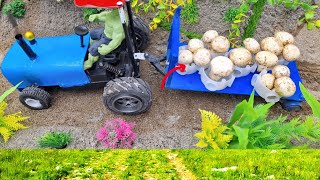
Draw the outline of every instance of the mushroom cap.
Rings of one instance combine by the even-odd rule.
[[[277,32],[275,35],[275,38],[279,40],[283,45],[284,46],[288,44],[293,44],[295,41],[293,35],[289,33],[284,31],[279,31],[281,32]]]
[[[196,65],[204,67],[204,66],[208,65],[211,59],[211,55],[210,51],[204,48],[201,48],[197,50],[194,54],[193,59]]]
[[[209,30],[205,32],[202,38],[203,42],[208,43],[212,42],[214,38],[216,38],[218,36],[218,32],[214,30]]]
[[[204,48],[204,43],[199,39],[191,39],[188,44],[188,50],[192,52],[194,52],[201,48]]]
[[[211,43],[211,46],[214,51],[221,53],[226,52],[228,51],[230,47],[230,43],[226,37],[221,36],[217,36],[216,39],[215,37]]]
[[[275,77],[275,78],[286,77],[290,77],[290,70],[287,66],[281,65],[276,65],[274,68],[273,66],[272,73]]]
[[[301,55],[300,52],[299,48],[296,46],[292,44],[289,44],[285,46],[283,50],[283,58],[288,61],[292,61],[297,60],[300,56]]]
[[[261,51],[256,54],[255,58],[258,64],[259,64],[268,68],[272,67],[276,65],[277,65],[278,61],[278,57],[274,54],[268,51]]]
[[[230,60],[234,63],[234,65],[241,67],[245,67],[246,65],[253,64],[251,52],[245,48],[239,47],[241,48],[236,48],[230,51],[229,56]]]
[[[274,84],[275,90],[278,95],[282,97],[289,97],[293,95],[296,91],[296,86],[294,82],[293,82],[291,78],[287,77],[281,77],[276,79]]]
[[[246,38],[243,42],[246,49],[250,51],[250,52],[254,54],[258,53],[261,49],[260,50],[260,46],[259,42],[252,38]]]
[[[282,43],[274,37],[268,37],[264,39],[261,42],[261,49],[265,51],[269,51],[275,54],[276,55],[280,55],[282,53],[283,47]]]
[[[271,89],[269,90],[273,89],[274,84],[275,80],[275,76],[271,74],[268,73],[263,75],[262,74],[261,79],[262,83],[269,89]]]
[[[182,64],[189,64],[193,63],[193,55],[191,51],[187,50],[180,50],[179,53],[178,62]]]
[[[226,77],[232,74],[234,69],[234,66],[232,61],[228,58],[224,56],[219,56],[214,58],[213,58],[210,63],[211,70],[210,74],[211,73],[217,76],[222,77]]]

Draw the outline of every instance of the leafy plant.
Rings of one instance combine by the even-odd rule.
[[[66,147],[67,145],[71,143],[72,139],[72,138],[70,133],[58,132],[51,132],[44,134],[38,141],[39,146],[43,148],[47,148],[62,149]]]
[[[230,8],[226,10],[224,14],[224,20],[231,23],[236,19],[236,17],[240,12],[239,8]]]
[[[181,16],[186,23],[189,24],[193,24],[198,23],[199,19],[199,9],[195,0],[191,0],[190,3],[186,3],[186,4],[181,13]]]
[[[198,138],[199,138],[199,142],[195,145],[201,148],[208,147],[210,147],[214,149],[225,149],[228,147],[228,143],[232,140],[232,135],[222,134],[226,131],[224,130],[230,129],[226,126],[221,125],[221,118],[215,114],[211,112],[200,110],[202,119],[202,131],[194,135]]]
[[[12,137],[13,132],[22,129],[26,129],[27,127],[21,124],[20,123],[20,122],[25,120],[28,118],[26,117],[21,116],[21,112],[16,113],[7,115],[5,113],[6,107],[7,109],[8,104],[4,101],[6,97],[16,90],[21,83],[20,83],[13,87],[11,88],[5,92],[0,96],[0,134],[3,138],[6,143],[10,137],[11,135]]]
[[[174,14],[174,12],[178,6],[185,6],[185,0],[177,0],[175,4],[172,0],[149,0],[147,3],[141,0],[133,0],[132,3],[132,7],[137,14],[140,11],[144,11],[142,12],[147,13],[150,11],[156,11],[155,17],[152,20],[149,25],[149,27],[151,31],[157,29],[161,22],[165,21],[169,22],[171,18]],[[192,0],[187,0],[187,3],[191,3]]]
[[[97,141],[103,143],[105,147],[114,149],[117,148],[132,148],[133,143],[136,139],[136,135],[133,131],[135,124],[131,123],[129,123],[119,118],[109,121],[107,121],[104,126],[97,133]]]
[[[250,37],[253,37],[257,26],[260,21],[260,19],[264,10],[264,8],[266,4],[267,0],[258,0],[253,6],[252,11],[253,13],[250,17],[247,25],[246,26],[243,34],[242,37],[243,40]]]
[[[284,148],[291,148],[291,140],[295,139],[300,140],[301,137],[306,138],[312,141],[318,141],[320,138],[320,124],[315,122],[313,118],[308,118],[304,121],[301,121],[300,118],[296,118],[287,123],[286,122],[287,118],[281,116],[274,120],[267,120],[268,111],[273,105],[273,103],[269,103],[264,105],[260,105],[254,106],[254,93],[252,93],[250,97],[249,101],[244,100],[241,103],[237,105],[228,125],[228,127],[232,130],[226,133],[231,134],[235,137],[230,144],[230,148],[250,149],[253,148],[271,148],[275,149]]]
[[[289,9],[294,10],[298,10],[296,9],[300,7],[304,10],[304,14],[300,19],[300,21],[307,24],[307,28],[310,30],[314,29],[315,27],[320,28],[320,20],[316,20],[314,19],[316,11],[315,10],[319,7],[316,5],[312,5],[308,3],[310,1],[295,0],[268,0],[269,4],[273,6],[277,6],[275,5],[281,6],[281,5]]]
[[[180,28],[180,33],[185,35],[187,38],[191,39],[195,38],[200,39],[202,38],[202,34],[197,33],[188,31],[182,28]],[[171,29],[171,23],[167,22],[161,22],[159,26],[160,27],[165,30],[168,31],[172,30]]]
[[[238,8],[232,8],[226,11],[226,13],[224,16],[225,19],[229,21],[231,21],[231,26],[229,30],[229,34],[228,39],[231,45],[231,47],[237,47],[240,41],[241,34],[240,27],[241,29],[241,24],[245,22],[248,17],[246,14],[247,14],[250,9],[250,7],[248,4],[244,3]]]
[[[91,8],[84,8],[82,9],[83,13],[83,17],[87,22],[88,20],[90,15],[97,14],[103,11],[103,9]]]
[[[22,0],[12,0],[12,1],[5,5],[3,9],[3,13],[9,15],[7,14],[12,14],[13,16],[17,18],[21,18],[24,17],[24,16],[26,12],[25,6],[25,2]]]
[[[320,121],[320,102],[318,102],[316,98],[305,88],[303,84],[300,83],[299,85],[302,93],[304,97],[308,104],[311,108],[314,116],[318,118]]]
[[[320,139],[320,124],[316,121],[315,117],[320,118],[320,104],[310,92],[300,83],[301,92],[302,91],[306,100],[311,107],[313,111],[314,116],[309,116],[303,122],[299,117],[295,118],[288,122],[286,117],[280,116],[276,119],[272,120],[267,119],[269,110],[273,105],[273,103],[254,105],[254,91],[251,95],[248,101],[246,99],[237,105],[226,128],[221,131],[216,130],[220,126],[221,119],[215,115],[211,119],[215,119],[211,124],[207,123],[210,121],[205,121],[206,123],[201,134],[197,133],[197,137],[206,138],[210,140],[209,142],[225,141],[225,138],[219,137],[215,134],[220,133],[223,135],[231,135],[229,142],[229,148],[234,149],[254,149],[258,148],[271,149],[280,149],[293,147],[292,142],[293,139],[300,141],[303,138],[309,141],[300,147],[307,147],[310,141],[317,143]],[[208,142],[202,140],[198,146],[201,147],[207,147]],[[205,117],[201,118],[205,120]]]

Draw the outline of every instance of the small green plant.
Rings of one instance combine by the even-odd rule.
[[[226,128],[222,131],[217,128],[217,124],[210,124],[211,129],[203,126],[203,131],[207,134],[211,134],[211,136],[205,136],[210,140],[215,142],[220,141],[225,141],[225,139],[214,135],[217,134],[232,135],[232,140],[229,140],[229,148],[234,149],[255,149],[259,148],[266,149],[276,149],[291,148],[295,146],[291,143],[294,139],[299,141],[303,138],[310,141],[300,147],[307,147],[310,142],[318,142],[320,139],[320,123],[317,122],[316,118],[320,118],[320,104],[310,92],[301,84],[300,85],[301,90],[306,100],[313,110],[313,116],[307,117],[304,121],[299,118],[295,118],[288,122],[286,117],[280,116],[272,121],[267,119],[269,110],[273,105],[273,103],[254,105],[254,91],[251,95],[248,101],[246,99],[237,105]],[[220,118],[214,115],[214,119],[218,119]],[[202,145],[206,147],[202,141],[199,147]],[[214,121],[219,122],[219,119]],[[203,138],[204,136],[199,136]]]
[[[240,12],[239,8],[229,8],[229,10],[228,8],[224,14],[224,20],[231,23],[236,19],[236,17]]]
[[[6,115],[5,111],[8,105],[5,101],[4,101],[6,97],[16,90],[16,88],[22,83],[20,83],[13,87],[11,88],[5,92],[0,96],[0,134],[3,138],[6,143],[11,136],[12,136],[13,132],[17,131],[21,129],[25,129],[28,128],[19,122],[21,122],[27,119],[27,117],[25,117],[21,116],[21,112],[16,113],[12,114]]]
[[[198,147],[202,148],[206,147],[210,147],[214,149],[225,149],[227,148],[229,144],[228,144],[232,139],[232,135],[222,134],[226,131],[225,130],[229,129],[228,127],[221,124],[221,118],[215,114],[211,112],[200,110],[202,119],[202,131],[194,135],[198,138],[199,138],[199,142],[195,145]]]
[[[195,0],[191,0],[191,2],[190,3],[186,3],[186,4],[181,13],[181,16],[184,21],[188,24],[195,24],[199,22],[199,9]]]
[[[51,148],[60,149],[64,148],[69,144],[71,143],[72,139],[71,135],[70,133],[58,132],[49,132],[42,136],[38,141],[39,146],[42,148]]]
[[[247,38],[253,37],[256,30],[256,28],[258,24],[259,23],[266,4],[267,0],[258,0],[256,4],[254,4],[252,10],[253,13],[250,17],[247,25],[246,26],[243,34],[242,37],[243,40]]]
[[[147,3],[141,0],[133,0],[132,3],[132,7],[137,15],[140,11],[144,11],[142,12],[147,13],[150,11],[156,11],[155,17],[152,20],[149,25],[150,30],[152,31],[158,28],[159,25],[164,21],[165,21],[169,22],[174,13],[178,6],[182,6],[184,7],[186,3],[191,3],[191,0],[176,0],[178,1],[174,2],[171,0],[149,0]]]
[[[97,14],[103,11],[103,9],[91,8],[84,8],[82,9],[83,13],[83,16],[84,20],[88,21],[90,15]]]
[[[311,107],[313,114],[314,117],[318,118],[319,121],[320,119],[320,102],[318,102],[316,98],[305,88],[303,84],[300,83],[299,85],[302,93],[309,106]]]
[[[230,26],[229,32],[228,39],[231,45],[231,47],[236,47],[238,46],[240,41],[241,33],[240,29],[243,23],[245,23],[246,19],[247,18],[248,18],[247,14],[250,9],[250,7],[248,4],[244,3],[238,8],[232,8],[228,9],[224,15],[224,19],[229,22],[231,22],[231,28]]]
[[[3,9],[3,13],[7,15],[11,14],[13,16],[17,18],[21,18],[24,17],[24,16],[26,12],[25,6],[25,2],[22,0],[12,0],[12,1],[5,5]]]

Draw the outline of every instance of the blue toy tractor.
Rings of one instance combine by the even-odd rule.
[[[3,74],[10,83],[15,85],[22,81],[23,82],[18,88],[21,93],[19,98],[22,104],[31,109],[36,110],[46,109],[50,107],[52,97],[47,90],[52,87],[57,87],[66,88],[91,84],[106,84],[103,95],[103,102],[105,106],[116,113],[129,114],[137,114],[145,112],[150,108],[152,101],[152,95],[150,87],[144,80],[140,79],[140,71],[139,64],[140,60],[146,60],[155,66],[158,71],[165,74],[165,70],[159,63],[166,58],[159,58],[140,52],[146,48],[149,40],[149,30],[148,26],[143,20],[138,17],[133,16],[130,4],[130,1],[119,0],[115,6],[118,8],[125,35],[125,39],[119,47],[107,55],[99,57],[99,60],[89,69],[85,72],[83,66],[85,58],[87,60],[90,36],[89,30],[84,26],[76,26],[74,35],[40,38],[34,39],[31,32],[28,33],[28,37],[23,38],[21,34],[15,36],[16,42],[11,46],[2,63],[1,69]],[[124,6],[126,6],[127,11],[128,23],[125,17]]]

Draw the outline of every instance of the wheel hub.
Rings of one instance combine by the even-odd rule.
[[[130,96],[121,96],[117,98],[113,101],[113,106],[122,112],[124,112],[128,113],[137,111],[141,109],[142,105],[142,101],[138,97]]]
[[[26,104],[31,107],[37,108],[41,108],[42,106],[42,105],[39,100],[29,98],[28,97],[25,101]]]

